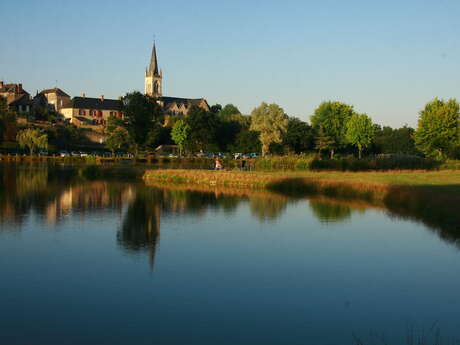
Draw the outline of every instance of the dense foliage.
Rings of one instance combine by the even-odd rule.
[[[159,134],[159,127],[162,120],[162,111],[161,107],[154,98],[142,94],[136,91],[125,95],[123,99],[123,111],[126,119],[126,123],[125,125],[133,141],[136,150],[145,148],[152,145]]]
[[[129,133],[126,129],[122,127],[118,127],[112,131],[106,141],[106,147],[114,153],[115,151],[120,150],[127,151],[132,147],[133,143],[132,139]]]
[[[420,154],[415,145],[414,137],[415,130],[407,125],[400,128],[392,128],[388,126],[382,127],[378,125],[374,125],[374,137],[372,151],[376,153],[391,154],[421,155]]]
[[[35,153],[39,149],[47,150],[48,146],[48,136],[42,131],[38,129],[27,128],[18,132],[17,137],[17,141],[20,146],[28,149],[31,154]]]
[[[414,136],[417,148],[427,156],[439,159],[451,158],[456,156],[459,152],[460,142],[460,110],[458,102],[453,99],[446,101],[436,99],[426,104],[425,108],[421,111],[417,129]]]
[[[186,117],[185,122],[189,127],[190,129],[187,141],[187,147],[194,152],[218,151],[219,149],[217,142],[217,131],[219,127],[219,119],[217,115],[196,106],[193,106]]]
[[[370,118],[365,114],[353,114],[346,124],[346,134],[345,132],[346,141],[352,145],[358,147],[358,154],[360,160],[363,149],[368,147],[372,142],[374,135],[374,127]]]
[[[354,113],[352,106],[339,102],[328,101],[320,104],[311,117],[312,126],[318,131],[322,129],[324,137],[328,138],[326,147],[323,143],[322,149],[326,149],[330,151],[330,156],[332,160],[336,150],[343,148],[347,143],[345,135],[347,130],[346,125],[349,120]]]
[[[179,147],[179,152],[181,156],[183,152],[190,135],[190,127],[184,120],[180,120],[175,123],[175,124],[171,132],[171,136],[174,141]]]
[[[254,109],[251,114],[251,125],[250,129],[259,132],[259,139],[262,145],[262,156],[265,156],[269,151],[270,144],[275,143],[281,143],[283,136],[286,132],[288,124],[288,117],[282,108],[275,104],[268,104],[263,102],[260,106]]]

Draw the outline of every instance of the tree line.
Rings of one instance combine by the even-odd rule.
[[[161,108],[153,99],[138,92],[132,92],[124,97],[124,119],[110,118],[107,127],[108,138],[106,144],[111,150],[151,150],[162,144],[177,144],[181,153],[208,152],[232,152],[272,154],[298,154],[312,152],[333,159],[337,153],[344,154],[357,154],[360,159],[363,154],[400,154],[424,156],[437,159],[460,158],[460,115],[458,102],[454,99],[447,101],[436,99],[430,102],[420,111],[417,129],[406,126],[395,128],[375,124],[368,115],[356,112],[353,106],[337,101],[327,101],[320,104],[315,110],[308,123],[296,117],[288,116],[279,105],[263,103],[252,111],[250,115],[243,115],[235,105],[228,104],[223,107],[218,104],[211,106],[209,111],[193,106],[187,115],[174,115],[166,120]]]
[[[310,117],[310,124],[294,116],[288,116],[279,105],[263,103],[254,109],[250,115],[243,115],[236,106],[229,104],[223,106],[216,104],[210,107],[210,111],[197,107],[192,107],[187,115],[167,116],[155,99],[136,91],[123,96],[123,108],[124,118],[110,117],[106,127],[107,139],[105,143],[106,148],[114,152],[119,150],[137,153],[141,151],[152,151],[159,145],[177,144],[182,154],[201,152],[231,152],[273,154],[297,154],[315,152],[319,155],[333,159],[338,154],[344,155],[355,154],[360,158],[365,154],[400,154],[422,156],[437,159],[460,158],[460,118],[459,103],[454,99],[447,100],[435,99],[427,103],[419,113],[418,125],[416,129],[406,126],[399,128],[383,127],[373,122],[370,116],[356,112],[353,106],[337,101],[326,101],[321,103]],[[65,133],[47,133],[39,129],[15,132],[16,125],[15,116],[8,108],[5,99],[0,96],[0,135],[5,140],[15,140],[22,146],[29,147],[31,151],[46,146],[47,137],[67,138],[67,141],[80,136],[76,127],[74,131],[64,126]],[[11,138],[13,132],[17,137]]]

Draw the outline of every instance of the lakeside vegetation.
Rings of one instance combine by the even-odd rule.
[[[430,226],[438,229],[447,230],[456,243],[460,237],[460,215],[457,210],[460,203],[460,171],[408,171],[386,172],[257,172],[225,171],[159,170],[148,170],[144,175],[145,183],[155,183],[220,187],[229,188],[244,188],[263,189],[293,198],[301,198],[315,196],[322,196],[338,200],[351,201],[362,201],[374,206],[383,207],[400,216],[417,219]]]
[[[451,160],[441,161],[413,156],[399,155],[377,155],[359,159],[355,157],[349,156],[332,159],[320,159],[314,154],[308,155],[269,156],[262,158],[245,158],[235,159],[229,155],[219,158],[225,170],[262,171],[280,172],[285,171],[363,171],[418,170],[460,170],[460,160]],[[214,158],[208,157],[183,157],[157,156],[141,154],[136,156],[127,154],[114,155],[97,152],[87,154],[76,152],[71,154],[65,153],[51,155],[35,154],[0,154],[0,161],[7,162],[46,162],[50,164],[76,164],[99,165],[127,165],[132,166],[139,165],[151,168],[189,169],[199,169],[210,170],[215,168]]]

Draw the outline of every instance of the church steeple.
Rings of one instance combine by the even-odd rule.
[[[148,74],[151,75],[156,76],[160,76],[158,69],[158,65],[157,58],[155,41],[153,44],[151,56],[150,63],[148,70]]]
[[[150,61],[150,64],[145,73],[145,94],[154,97],[162,97],[162,70],[159,71],[157,57],[155,41],[153,44]]]

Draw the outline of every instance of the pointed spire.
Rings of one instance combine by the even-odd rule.
[[[156,50],[155,42],[154,40],[151,56],[150,65],[148,71],[148,73],[152,75],[159,76],[158,67],[157,57]]]

